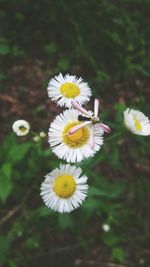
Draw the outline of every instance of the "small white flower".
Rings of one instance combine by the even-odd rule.
[[[79,207],[85,199],[87,195],[88,187],[87,182],[87,178],[85,175],[81,176],[82,171],[80,167],[78,167],[72,166],[68,164],[66,165],[61,165],[60,163],[60,167],[55,169],[51,172],[45,176],[45,181],[42,183],[41,188],[41,195],[46,206],[47,206],[55,211],[57,211],[61,213],[67,212],[68,213],[75,209]]]
[[[104,224],[103,223],[102,228],[105,232],[109,232],[110,230],[110,226],[108,224]]]
[[[99,124],[96,124],[94,128],[89,125],[89,121],[85,122],[83,127],[75,132],[70,134],[70,130],[76,126],[78,126],[82,123],[78,119],[80,112],[77,110],[71,109],[69,110],[65,110],[64,112],[57,116],[55,120],[51,123],[48,134],[49,138],[49,143],[52,150],[60,159],[64,159],[68,162],[79,162],[84,159],[93,156],[100,149],[103,142],[103,131]],[[90,111],[88,115],[92,113],[90,113]]]
[[[30,129],[30,125],[27,121],[23,120],[18,120],[14,122],[12,126],[12,128],[14,132],[17,136],[24,136],[28,134]]]
[[[71,101],[74,99],[76,99],[81,105],[89,101],[91,96],[91,90],[87,83],[85,83],[81,77],[79,78],[75,77],[77,76],[67,74],[63,77],[61,73],[58,75],[51,79],[48,85],[48,95],[53,101],[57,102],[58,105],[62,107],[64,106],[70,108],[71,108]]]
[[[150,135],[150,122],[148,118],[141,112],[137,110],[127,108],[124,112],[124,122],[127,128],[133,133],[137,135],[141,135],[146,136]]]

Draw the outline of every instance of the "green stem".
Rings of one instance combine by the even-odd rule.
[[[35,132],[34,131],[30,131],[31,134],[35,136],[39,136],[40,135]]]
[[[111,136],[107,138],[107,141],[110,141],[119,137],[123,135],[122,134],[125,132],[123,131],[119,131],[121,132],[118,132]]]

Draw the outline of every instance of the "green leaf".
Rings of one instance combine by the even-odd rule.
[[[0,170],[0,199],[4,202],[5,202],[9,195],[12,189],[12,182],[11,177],[12,171],[12,167],[11,163],[7,162],[2,166],[2,168]]]
[[[17,56],[15,57],[23,56],[24,55],[24,51],[22,50],[17,46],[13,46],[11,49],[11,53],[14,57]]]
[[[70,214],[59,214],[58,218],[60,227],[62,229],[72,228],[73,226],[73,219]]]
[[[40,208],[39,206],[37,213],[38,211],[39,216],[43,217],[48,216],[54,213],[51,209],[45,206],[41,206]]]
[[[54,54],[58,51],[58,46],[53,42],[49,43],[49,44],[45,46],[45,50],[49,56],[53,55]]]
[[[82,208],[84,215],[84,217],[89,218],[94,214],[94,215],[96,214],[101,215],[102,211],[102,209],[101,205],[105,204],[101,202],[96,199],[92,199],[91,197],[87,199],[83,204]]]
[[[0,156],[0,160],[3,162],[5,161],[11,148],[17,143],[17,139],[15,135],[13,134],[9,134],[11,135],[6,136],[2,145],[1,150]]]
[[[23,144],[17,144],[13,146],[12,147],[9,152],[8,155],[9,162],[10,160],[12,163],[16,163],[22,160],[25,156],[31,147],[33,145],[30,143],[27,143]]]
[[[18,267],[18,265],[16,265],[16,264],[13,260],[9,260],[9,267]]]
[[[0,43],[0,54],[1,56],[5,56],[5,55],[9,54],[10,50],[9,46],[8,45],[4,43]]]
[[[124,263],[124,259],[125,257],[123,249],[119,247],[114,247],[112,250],[112,256],[113,260],[115,260],[120,263]]]
[[[16,236],[21,237],[24,231],[22,224],[20,222],[16,221],[13,225],[11,231],[12,234]]]
[[[0,239],[0,267],[2,267],[4,262],[5,262],[7,255],[10,244],[10,240],[9,238],[5,236],[1,236]]]
[[[111,150],[111,154],[109,155],[108,155],[107,159],[110,165],[115,170],[120,170],[122,168],[120,158],[119,150],[117,146],[115,145],[116,146],[112,146]]]
[[[119,126],[119,124],[123,125],[123,112],[125,111],[126,107],[124,103],[116,103],[118,104],[114,104],[116,105],[114,106],[116,111],[115,116],[116,121],[118,124]]]
[[[91,186],[89,189],[89,196],[106,196],[109,194],[104,191],[96,187]]]
[[[116,235],[111,232],[107,232],[109,233],[103,233],[101,236],[102,239],[105,244],[106,245],[110,247],[112,247],[116,245],[117,245],[120,240],[119,239]]]
[[[103,197],[112,198],[116,198],[123,192],[124,188],[124,183],[121,183],[111,184],[105,181],[102,181],[100,185],[98,186],[100,187],[95,187],[91,186],[89,189],[89,196]]]
[[[40,237],[40,236],[37,232],[37,234],[29,238],[25,241],[25,245],[24,243],[26,249],[31,250],[32,250],[39,247]]]
[[[61,58],[58,63],[58,69],[62,71],[67,71],[68,70],[70,66],[70,62],[68,58]]]

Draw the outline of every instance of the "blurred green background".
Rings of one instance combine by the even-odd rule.
[[[149,203],[150,199],[149,162],[149,137],[135,136],[124,129],[123,120],[123,112],[126,107],[138,109],[148,115],[149,109],[148,105],[150,54],[150,4],[150,0],[91,1],[79,0],[39,1],[15,0],[5,1],[1,0],[0,19],[1,28],[0,35],[0,63],[1,67],[0,78],[1,149],[0,156],[0,267],[24,267],[28,266],[39,267],[55,267],[59,266],[72,267],[77,266],[118,267],[143,266],[148,267],[150,263],[150,252],[148,244],[150,237]],[[84,161],[79,164],[89,179],[90,186],[88,196],[82,207],[70,214],[61,215],[46,208],[40,197],[40,186],[46,174],[59,165],[60,161],[52,154],[46,139],[39,143],[34,143],[31,136],[23,138],[17,138],[12,132],[12,123],[18,119],[25,119],[30,122],[34,131],[39,132],[43,130],[47,133],[50,123],[61,110],[57,108],[55,103],[51,102],[47,95],[47,84],[50,78],[60,72],[73,74],[83,77],[92,88],[94,97],[98,97],[101,101],[101,119],[112,128],[112,134],[105,137],[103,148],[94,157]],[[107,224],[111,227],[109,233],[103,230],[103,224]],[[88,106],[93,106],[93,98]]]

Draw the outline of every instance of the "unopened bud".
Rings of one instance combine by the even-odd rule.
[[[37,143],[41,141],[39,140],[41,140],[39,136],[34,136],[33,139],[33,141]]]
[[[45,138],[46,137],[46,133],[43,131],[41,131],[39,135],[40,135],[41,138]]]

